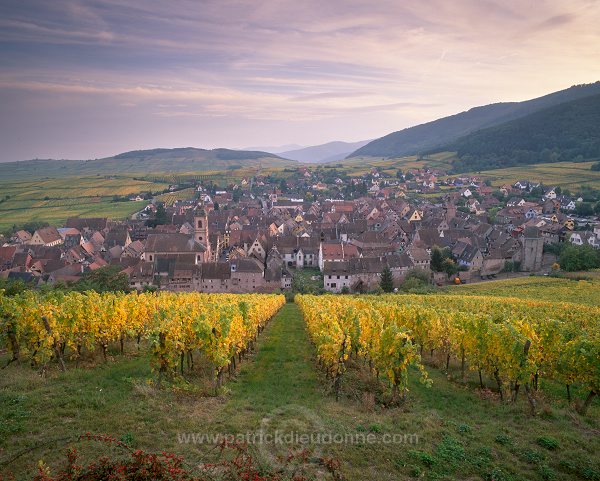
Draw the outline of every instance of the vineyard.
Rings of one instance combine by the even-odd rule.
[[[170,206],[174,205],[176,201],[181,200],[187,200],[194,199],[196,195],[196,190],[193,188],[187,188],[189,189],[184,189],[159,195],[157,198],[159,201],[164,202],[166,206]]]
[[[14,473],[17,479],[60,479],[66,455],[78,449],[77,465],[110,467],[98,463],[108,454],[114,469],[147,469],[160,467],[158,460],[185,459],[185,466],[218,466],[223,471],[226,454],[210,440],[202,445],[180,441],[192,433],[218,437],[223,434],[292,432],[375,438],[375,443],[251,445],[241,467],[255,466],[266,480],[292,452],[301,456],[299,468],[319,475],[305,479],[324,479],[322,459],[339,460],[340,479],[473,479],[502,481],[571,479],[600,480],[598,398],[588,395],[598,389],[599,306],[482,295],[484,287],[490,292],[510,289],[508,283],[487,283],[470,295],[461,287],[449,295],[301,296],[287,305],[279,295],[143,294],[108,294],[35,291],[12,297],[0,297],[0,475]],[[386,436],[417,434],[418,444],[382,443]],[[562,279],[566,300],[570,289],[583,284]],[[120,446],[100,446],[89,439],[109,439]],[[41,465],[56,477],[35,478]],[[586,416],[576,414],[589,398]],[[553,280],[547,285],[558,293],[561,286]],[[531,401],[537,404],[535,417],[530,415]],[[251,351],[251,362],[237,363]],[[325,375],[315,370],[315,355]],[[480,371],[485,387],[477,390]],[[326,394],[334,387],[340,399]],[[533,278],[528,293],[537,293]],[[231,369],[226,386],[219,386]]]
[[[0,297],[1,345],[6,345],[11,355],[11,363],[24,358],[44,372],[50,360],[57,361],[64,372],[68,360],[78,363],[84,353],[102,352],[105,361],[110,345],[117,346],[122,354],[127,341],[135,340],[138,348],[143,341],[151,347],[151,362],[160,380],[179,367],[183,374],[184,362],[192,369],[196,352],[213,367],[214,378],[218,385],[225,369],[236,363],[236,356],[241,357],[254,342],[266,323],[285,302],[284,297],[276,295],[182,294],[165,293],[99,294],[92,291],[85,293],[62,293],[57,291],[46,295],[30,291],[17,297]]]
[[[541,377],[563,383],[570,401],[572,385],[583,386],[588,394],[582,407],[583,413],[600,391],[600,308],[566,303],[553,303],[523,299],[469,296],[447,296],[390,295],[386,296],[298,296],[297,301],[306,320],[310,337],[316,346],[319,360],[338,392],[348,357],[352,355],[365,360],[376,374],[384,376],[392,387],[392,401],[396,401],[399,393],[405,398],[408,389],[409,367],[414,366],[419,371],[422,382],[429,383],[427,372],[422,362],[423,351],[442,353],[447,371],[451,358],[459,361],[463,378],[466,368],[478,371],[481,384],[483,373],[495,380],[501,399],[509,397],[516,401],[521,385],[525,390],[533,414],[536,408],[536,393]]]
[[[0,220],[0,230],[32,221],[43,221],[60,226],[70,216],[106,217],[117,219],[128,217],[144,206],[137,202],[113,202],[114,196],[125,196],[141,194],[148,192],[161,192],[170,185],[162,182],[153,182],[126,177],[94,176],[90,177],[50,178],[31,180],[29,178],[19,181],[0,178]]]
[[[571,281],[559,278],[534,276],[522,278],[453,286],[446,291],[447,294],[454,294],[460,296],[470,295],[481,296],[508,297],[517,297],[523,299],[535,299],[555,302],[560,301],[576,304],[582,304],[596,306],[600,306],[600,282],[587,280]],[[599,273],[591,271],[585,274],[590,277]]]

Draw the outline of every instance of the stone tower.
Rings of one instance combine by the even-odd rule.
[[[522,239],[522,258],[521,271],[532,272],[541,270],[542,264],[543,247],[544,243],[543,239],[539,233],[539,229],[535,227],[526,227],[524,231]]]
[[[450,202],[445,206],[445,221],[449,224],[451,220],[456,217],[456,215],[457,209],[455,204]]]
[[[194,241],[206,247],[207,258],[210,258],[210,244],[209,240],[208,217],[207,213],[203,206],[199,206],[194,210],[193,225],[194,229],[193,234]]]

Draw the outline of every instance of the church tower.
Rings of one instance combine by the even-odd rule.
[[[206,211],[203,206],[198,206],[194,211],[194,215],[193,219],[194,225],[193,237],[196,242],[206,247],[207,251],[207,258],[210,258],[210,247],[208,225],[208,216]]]

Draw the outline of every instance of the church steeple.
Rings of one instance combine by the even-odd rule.
[[[203,205],[199,205],[194,209],[193,226],[193,237],[196,242],[205,246],[209,254],[208,256],[209,258],[210,252],[209,231],[208,226],[208,216],[206,211]]]

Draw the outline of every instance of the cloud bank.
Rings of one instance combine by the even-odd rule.
[[[600,79],[600,2],[584,0],[498,1],[489,0],[431,1],[286,0],[259,2],[240,0],[146,2],[129,0],[21,0],[0,3],[0,136],[2,161],[39,157],[94,158],[136,148],[190,145],[205,147],[296,143],[308,145],[335,140],[358,140],[377,137],[402,128],[487,103],[531,98],[579,83],[591,82]]]

